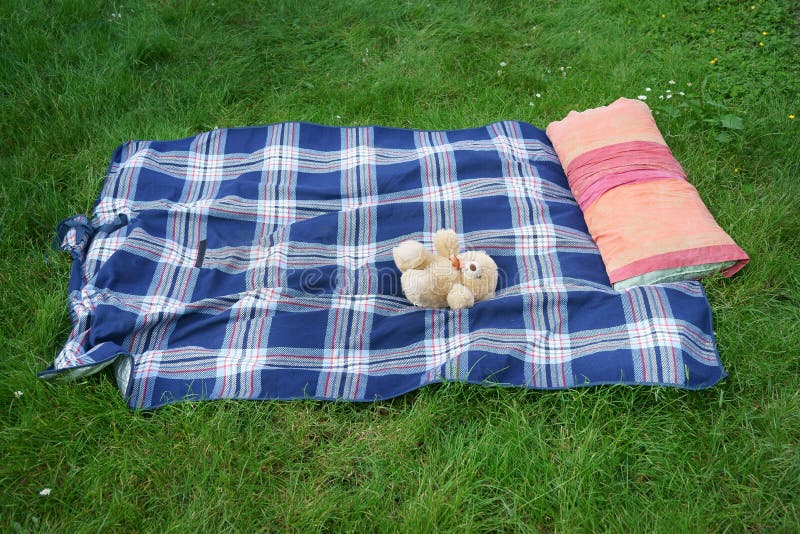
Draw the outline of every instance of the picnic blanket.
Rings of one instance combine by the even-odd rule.
[[[523,122],[501,122],[478,128],[450,131],[422,131],[375,127],[333,127],[302,123],[284,123],[252,128],[220,129],[177,141],[133,141],[117,147],[91,218],[78,214],[59,225],[58,244],[73,257],[68,302],[72,328],[65,345],[43,377],[82,376],[113,364],[122,395],[131,408],[153,408],[181,400],[235,398],[258,399],[317,399],[367,401],[389,398],[434,382],[453,381],[547,389],[604,384],[653,384],[695,389],[709,387],[725,376],[715,345],[709,303],[699,282],[683,282],[614,290],[554,150],[543,131]],[[496,297],[461,310],[414,308],[403,294],[391,249],[407,238],[428,243],[439,228],[454,228],[468,250],[484,250],[496,260],[500,273]]]

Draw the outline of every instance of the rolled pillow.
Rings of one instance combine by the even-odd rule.
[[[551,123],[546,131],[560,159],[575,197],[584,214],[588,229],[600,251],[610,280],[615,289],[623,289],[634,285],[700,278],[718,271],[729,277],[749,262],[748,256],[716,222],[666,144],[647,105],[641,101],[621,98],[610,105],[581,112],[571,111],[565,119]]]

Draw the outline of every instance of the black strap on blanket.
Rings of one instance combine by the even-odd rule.
[[[199,244],[198,251],[195,263],[195,267],[200,267],[202,266],[207,247],[207,240],[202,240]]]

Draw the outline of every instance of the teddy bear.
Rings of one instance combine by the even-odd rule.
[[[448,306],[453,309],[468,308],[473,306],[475,302],[493,297],[498,282],[498,267],[489,255],[482,251],[470,251],[459,254],[459,240],[456,233],[449,229],[441,229],[434,235],[434,244],[437,254],[433,254],[420,242],[412,240],[405,240],[393,249],[393,259],[401,272],[401,286],[408,299],[416,306],[442,308]]]

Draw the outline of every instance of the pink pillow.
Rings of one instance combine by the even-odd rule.
[[[562,163],[575,198],[583,211],[589,231],[598,246],[611,282],[618,289],[634,285],[697,278],[721,270],[725,276],[730,276],[742,268],[750,258],[718,225],[672,155],[658,129],[648,106],[641,101],[621,98],[610,105],[581,112],[571,111],[565,119],[551,123],[546,130]]]

